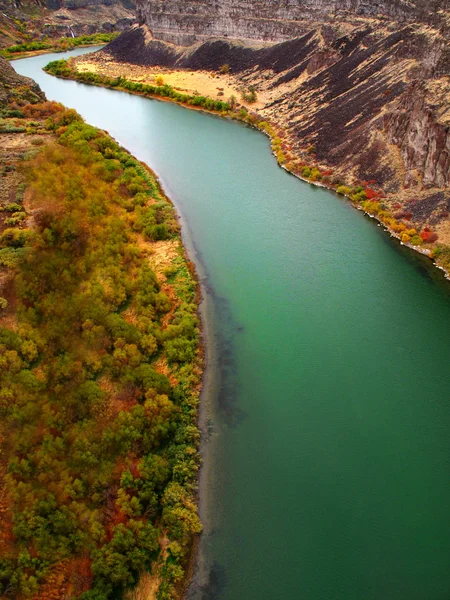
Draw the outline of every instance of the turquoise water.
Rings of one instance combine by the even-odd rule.
[[[242,125],[156,101],[48,77],[39,69],[58,54],[13,62],[16,70],[37,80],[48,96],[78,110],[89,122],[103,128],[156,171],[182,217],[185,240],[201,271],[205,300],[210,366],[205,404],[210,434],[203,448],[206,464],[202,481],[202,514],[205,524],[198,567],[189,595],[194,600],[447,600],[450,596],[449,468],[450,464],[450,299],[447,282],[427,262],[391,240],[375,224],[335,195],[300,182],[277,167],[266,137]]]

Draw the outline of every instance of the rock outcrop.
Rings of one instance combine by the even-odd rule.
[[[439,188],[450,186],[450,105],[448,101],[450,97],[450,87],[446,80],[438,82],[414,82],[385,116],[384,125],[388,142],[399,146],[406,170],[405,186],[415,185],[420,177],[423,185],[430,188],[435,186]],[[444,96],[436,107],[436,96],[430,99],[430,88],[439,88],[439,92]]]

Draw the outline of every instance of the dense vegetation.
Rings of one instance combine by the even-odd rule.
[[[0,54],[5,58],[10,60],[26,53],[48,50],[52,50],[58,52],[70,50],[76,47],[83,46],[106,44],[116,38],[120,34],[116,33],[97,33],[95,34],[76,37],[65,37],[57,39],[49,39],[41,41],[32,41],[14,45],[0,51]]]
[[[196,285],[183,252],[173,208],[165,198],[152,174],[102,131],[85,124],[77,113],[53,102],[19,107],[23,117],[34,119],[34,133],[52,132],[54,141],[37,146],[33,157],[26,161],[25,181],[12,204],[2,209],[10,215],[30,214],[23,206],[24,191],[33,210],[34,227],[25,229],[22,217],[2,231],[0,238],[0,263],[14,275],[14,290],[8,298],[9,307],[0,307],[0,596],[6,598],[103,600],[122,597],[124,591],[135,583],[140,572],[151,568],[160,581],[158,599],[177,598],[176,586],[181,580],[193,535],[201,530],[195,502],[198,432],[196,421],[200,368]]]
[[[226,102],[199,95],[192,95],[181,93],[168,84],[158,85],[151,85],[138,82],[134,82],[122,77],[109,77],[100,73],[86,72],[81,72],[76,70],[69,61],[63,59],[51,62],[43,69],[47,72],[58,77],[74,79],[81,82],[93,84],[141,94],[153,97],[159,97],[169,99],[179,103],[212,111],[225,112],[230,110],[230,105]]]

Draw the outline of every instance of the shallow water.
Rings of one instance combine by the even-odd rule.
[[[90,123],[103,128],[156,171],[182,216],[185,241],[200,268],[206,300],[211,364],[205,401],[210,421],[210,440],[203,445],[206,462],[202,483],[202,514],[205,524],[199,565],[189,596],[194,600],[448,600],[450,593],[449,473],[450,453],[450,342],[450,299],[447,282],[422,257],[414,256],[341,198],[294,179],[275,164],[267,137],[242,125],[166,103],[49,77],[39,69],[58,54],[13,62],[16,70],[37,80],[48,96],[78,110]]]

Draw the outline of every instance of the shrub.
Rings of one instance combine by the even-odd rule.
[[[317,168],[315,167],[311,169],[310,178],[310,180],[314,182],[314,181],[321,180],[322,178],[322,176],[320,170]]]
[[[255,103],[257,100],[257,96],[256,89],[254,86],[250,86],[247,91],[245,90],[242,91],[241,96],[242,100],[249,103]]]
[[[364,191],[360,191],[351,195],[351,200],[355,202],[360,203],[366,200],[368,198],[367,197]]]
[[[364,209],[365,210],[370,214],[376,215],[380,213],[381,209],[381,205],[379,202],[366,200],[368,201],[362,201],[362,205]]]
[[[229,64],[223,64],[220,68],[220,72],[221,74],[225,74],[229,73],[230,69],[230,68]]]
[[[411,244],[414,245],[422,245],[423,243],[423,241],[420,235],[416,234],[411,237]]]
[[[20,204],[16,203],[13,203],[9,204],[4,207],[4,211],[13,213],[18,211],[22,211],[22,207]]]
[[[194,342],[185,338],[176,338],[172,340],[168,340],[165,344],[165,349],[167,358],[169,363],[176,362],[192,362],[194,359],[196,346]]]
[[[233,95],[232,94],[228,100],[228,103],[232,111],[233,110],[235,109],[237,104],[237,100],[235,96]]]
[[[306,166],[302,169],[302,177],[309,179],[311,175],[311,171],[310,167]]]
[[[337,193],[348,196],[349,195],[352,193],[352,188],[349,187],[344,185],[341,185],[336,188]]]
[[[436,233],[426,229],[425,229],[421,232],[420,236],[422,239],[424,243],[432,243],[438,240],[438,236]]]
[[[22,248],[5,247],[0,249],[0,265],[9,268],[13,268],[18,265],[18,264],[23,257],[25,252],[26,251]]]
[[[9,228],[4,230],[0,237],[0,247],[8,247],[19,248],[24,246],[26,242],[30,235],[30,233],[23,230]]]

